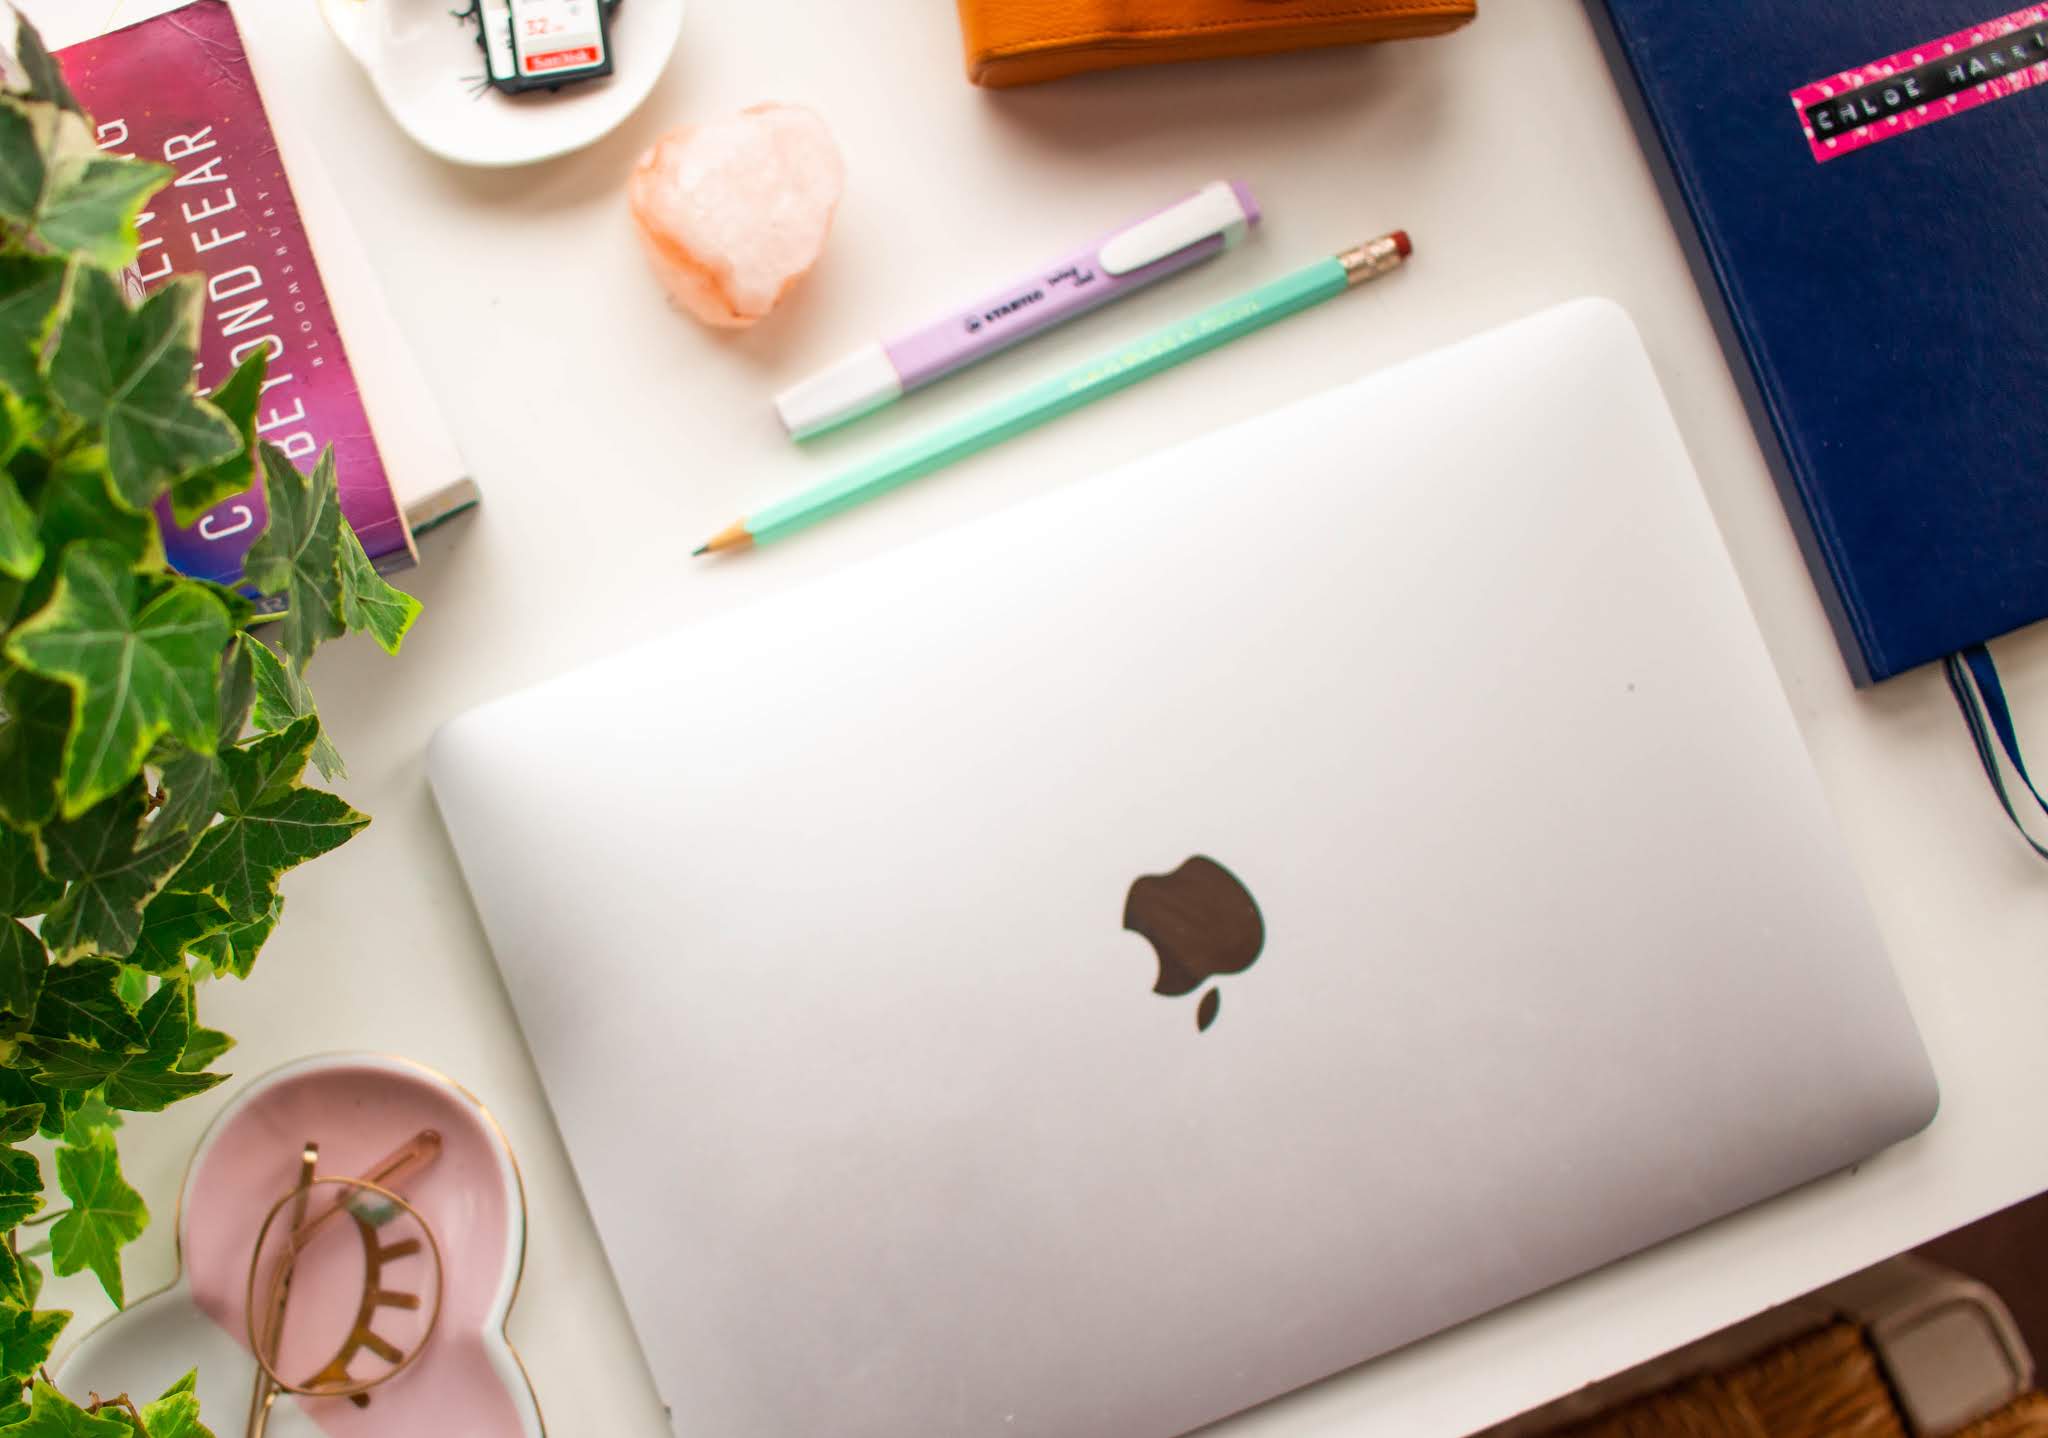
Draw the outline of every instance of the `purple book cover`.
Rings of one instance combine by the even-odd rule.
[[[177,10],[60,51],[65,75],[98,128],[101,149],[169,165],[177,175],[151,202],[140,223],[141,249],[130,287],[155,288],[176,273],[204,275],[206,290],[197,382],[210,390],[257,350],[269,351],[266,385],[257,413],[258,433],[308,471],[324,447],[334,446],[342,508],[370,557],[384,565],[408,552],[405,529],[236,25],[225,0],[198,0]],[[169,561],[183,572],[229,584],[240,580],[246,551],[267,522],[266,502],[259,486],[217,505],[190,528],[174,525],[166,498],[158,511]]]

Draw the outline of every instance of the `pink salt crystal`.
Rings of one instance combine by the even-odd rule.
[[[767,314],[820,257],[843,188],[845,168],[824,121],[808,108],[770,103],[754,106],[730,118],[677,129],[656,142],[639,160],[629,183],[629,202],[652,263],[671,296],[700,320],[717,327],[746,328]]]

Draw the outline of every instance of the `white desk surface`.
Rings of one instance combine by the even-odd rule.
[[[354,641],[320,660],[314,683],[352,773],[344,792],[377,820],[361,839],[287,880],[288,916],[251,982],[211,987],[204,1017],[241,1038],[225,1066],[246,1077],[308,1051],[365,1048],[415,1056],[471,1085],[505,1123],[524,1167],[533,1229],[512,1334],[557,1432],[652,1438],[668,1432],[426,787],[422,751],[444,717],[573,665],[1357,374],[1584,292],[1618,298],[1638,319],[1893,951],[1946,1093],[1928,1133],[1862,1166],[1224,1424],[1231,1438],[1455,1435],[1493,1422],[2048,1187],[2040,1118],[2048,1093],[2048,877],[1995,810],[1942,679],[1930,669],[1862,694],[1850,687],[1709,325],[1581,8],[1572,0],[1495,0],[1457,37],[1365,50],[1114,74],[1000,95],[964,83],[952,7],[941,0],[698,0],[665,81],[624,129],[585,153],[515,173],[460,171],[417,151],[386,118],[307,0],[242,0],[242,23],[264,71],[293,77],[269,96],[279,125],[310,126],[487,500],[481,513],[433,539],[412,585],[427,611],[398,662]],[[667,308],[641,257],[623,205],[623,180],[636,154],[663,128],[769,98],[810,103],[828,117],[846,152],[849,187],[826,258],[783,313],[741,337],[710,333]],[[812,367],[1217,175],[1252,184],[1269,217],[1251,245],[800,455],[781,437],[768,396]],[[850,514],[798,541],[728,563],[688,562],[686,548],[746,507],[1105,344],[1397,224],[1416,237],[1408,271]],[[169,1280],[176,1189],[187,1152],[234,1084],[123,1131],[124,1158],[159,1219],[128,1259],[132,1294]],[[2048,758],[2048,631],[2000,644],[2015,703]],[[114,0],[30,0],[56,41],[74,37]],[[106,1308],[87,1282],[52,1289],[84,1322]],[[664,1094],[619,1095],[658,1113]]]

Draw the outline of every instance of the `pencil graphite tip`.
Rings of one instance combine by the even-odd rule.
[[[755,539],[743,520],[733,524],[711,537],[691,552],[692,557],[751,547]]]

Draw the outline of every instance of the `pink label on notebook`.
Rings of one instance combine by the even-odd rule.
[[[1789,95],[1817,163],[1828,161],[2048,82],[2048,4],[2036,4],[1797,88]]]

